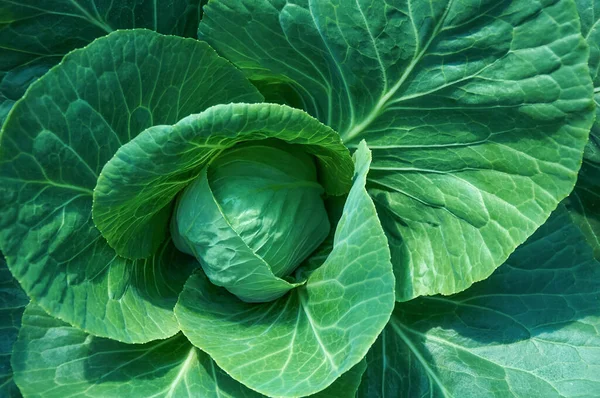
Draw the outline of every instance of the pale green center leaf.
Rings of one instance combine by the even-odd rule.
[[[397,283],[397,299],[402,301],[421,295],[456,293],[487,277],[546,220],[552,210],[573,188],[594,114],[588,63],[588,48],[581,34],[576,7],[571,0],[449,0],[433,1],[377,0],[212,0],[207,6],[198,33],[274,98],[301,105],[308,112],[341,133],[344,143],[353,149],[364,138],[374,153],[368,185],[389,240]]]
[[[181,195],[171,221],[171,232],[174,241],[179,249],[196,257],[205,273],[213,284],[224,287],[242,300],[248,302],[264,302],[276,299],[302,283],[291,283],[275,275],[269,263],[250,248],[225,217],[210,190],[205,168],[201,174]]]
[[[353,184],[336,230],[332,251],[321,267],[311,272],[306,284],[292,290],[285,296],[269,303],[257,304],[246,304],[225,290],[210,283],[203,273],[197,272],[189,278],[175,308],[175,312],[184,333],[194,345],[205,351],[232,377],[249,387],[266,395],[298,397],[315,393],[324,389],[362,360],[364,356],[389,319],[394,303],[394,279],[387,242],[372,201],[365,189],[366,177],[370,163],[370,152],[363,142],[354,156],[356,170]]]

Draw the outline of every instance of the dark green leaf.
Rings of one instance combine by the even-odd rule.
[[[596,259],[600,260],[600,163],[584,160],[574,191],[571,194],[564,202],[571,216],[583,233],[587,241],[593,248]]]
[[[0,397],[7,398],[13,398],[22,397],[19,391],[13,380],[13,374],[10,362],[11,358],[13,345],[16,340],[21,323],[22,314],[29,300],[28,298],[10,272],[7,267],[4,257],[0,253],[0,358]]]
[[[600,391],[600,264],[562,206],[554,215],[487,280],[474,285],[467,291],[450,297],[436,296],[416,299],[406,303],[398,303],[390,322],[368,355],[369,364],[358,397],[408,397],[505,398],[596,397]]]
[[[596,106],[596,121],[592,127],[588,144],[585,152],[583,164],[574,190],[565,203],[577,225],[581,228],[587,240],[593,248],[596,258],[600,260],[600,106],[600,0],[576,0],[581,22],[582,32],[590,48],[589,68],[594,85],[594,95]]]
[[[200,0],[172,0],[167,3],[154,0],[121,0],[117,1],[99,0],[1,0],[0,5],[0,127],[15,101],[21,98],[30,84],[59,62],[64,55],[75,49],[83,47],[98,37],[103,36],[117,29],[148,28],[164,34],[195,37],[200,14]]]
[[[304,150],[315,157],[322,184],[328,194],[339,195],[348,192],[352,170],[352,164],[349,152],[342,143],[337,133],[302,111],[281,105],[269,104],[240,104],[216,105],[199,114],[189,116],[172,126],[157,126],[150,128],[119,150],[103,169],[94,192],[94,221],[108,241],[120,254],[137,258],[151,255],[167,234],[173,200],[177,194],[199,175],[203,167],[216,155],[239,142],[275,138],[294,144],[302,145]]]

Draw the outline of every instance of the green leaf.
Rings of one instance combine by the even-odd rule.
[[[310,398],[356,398],[356,394],[360,386],[362,377],[367,368],[367,363],[365,359],[363,359],[356,365],[337,379],[334,383],[324,390],[310,396]]]
[[[155,0],[121,0],[117,2],[97,0],[10,0],[0,2],[0,127],[15,101],[21,98],[30,84],[59,62],[64,55],[75,49],[83,47],[95,39],[118,29],[148,28],[164,34],[195,37],[201,10],[201,0],[171,0],[167,6]]]
[[[208,167],[208,178],[212,192],[223,213],[233,228],[256,253],[266,261],[275,275],[282,277],[290,275],[322,242],[330,233],[330,223],[323,198],[325,190],[318,181],[318,176],[314,157],[309,155],[298,145],[290,145],[277,140],[266,140],[238,145],[222,154]]]
[[[26,309],[13,360],[16,380],[23,392],[27,397],[61,398],[66,397],[121,397],[125,396],[183,398],[194,397],[211,398],[258,398],[264,396],[249,389],[232,379],[214,363],[209,356],[193,346],[180,334],[165,340],[138,345],[125,344],[112,340],[91,336],[80,330],[49,316],[38,306],[32,303]],[[324,391],[310,398],[354,398],[367,363],[363,360]]]
[[[7,398],[13,398],[22,397],[13,379],[13,374],[10,362],[13,344],[16,340],[21,323],[22,314],[29,300],[28,298],[10,272],[6,265],[4,257],[0,253],[0,319],[2,319],[0,326],[0,396]]]
[[[437,296],[420,298],[406,303],[398,303],[390,322],[367,357],[369,364],[361,385],[359,397],[453,397],[468,398],[505,397],[541,398],[554,397],[595,397],[600,388],[600,265],[583,239],[582,235],[562,207],[487,280],[473,285],[468,291],[449,297]]]
[[[351,149],[365,138],[374,155],[368,185],[390,243],[397,284],[397,300],[406,300],[421,295],[456,293],[489,276],[521,243],[541,225],[573,187],[593,117],[592,87],[587,66],[588,49],[581,35],[576,7],[571,0],[445,0],[441,1],[363,0],[213,0],[206,6],[198,34],[245,72],[249,79],[286,85],[298,95],[307,111],[336,130]]]
[[[190,115],[172,126],[156,126],[150,128],[122,147],[103,169],[94,192],[94,221],[110,244],[123,256],[136,258],[145,257],[153,253],[168,234],[168,224],[174,197],[200,174],[203,167],[222,151],[240,142],[273,138],[302,146],[306,152],[315,156],[322,185],[328,194],[339,195],[348,191],[352,172],[352,162],[348,151],[341,142],[337,133],[302,111],[285,106],[272,104],[239,104],[216,105],[199,114]]]
[[[217,364],[235,379],[253,389],[270,396],[300,396],[321,391],[362,360],[367,351],[388,321],[394,302],[394,281],[387,244],[373,204],[365,189],[365,183],[370,161],[370,154],[364,142],[354,155],[356,168],[353,185],[337,228],[332,252],[322,266],[310,274],[306,284],[295,289],[285,296],[273,302],[261,304],[244,303],[223,289],[212,285],[201,272],[197,272],[188,280],[175,309],[183,331],[193,344],[210,354]]]
[[[596,163],[585,160],[580,171],[577,183],[574,190],[564,203],[574,221],[579,227],[583,233],[587,241],[593,249],[595,257],[600,261],[600,163]]]
[[[582,33],[586,39],[590,49],[589,67],[594,86],[594,97],[596,105],[596,121],[592,127],[588,144],[585,151],[583,163],[575,189],[565,202],[574,220],[582,230],[587,240],[594,249],[595,257],[600,260],[600,115],[600,4],[599,0],[576,0],[581,21]]]
[[[32,303],[26,308],[18,341],[15,345],[12,364],[15,370],[15,379],[25,396],[50,398],[77,397],[191,397],[240,398],[261,396],[231,379],[227,374],[217,367],[210,357],[193,346],[180,334],[165,340],[152,342],[141,345],[125,344],[113,340],[95,337],[47,315],[40,307]]]
[[[196,40],[162,35],[147,30],[118,31],[97,40],[85,48],[71,53],[57,66],[36,82],[14,108],[3,129],[0,145],[0,245],[9,267],[28,295],[52,315],[90,333],[122,341],[139,343],[171,336],[180,330],[172,311],[183,284],[197,261],[178,252],[170,242],[165,242],[156,256],[142,261],[132,262],[116,255],[95,227],[92,220],[92,197],[97,178],[104,165],[120,147],[150,125],[174,123],[182,117],[221,102],[260,99],[256,91],[228,62],[221,58],[206,44]]]
[[[596,121],[591,130],[590,141],[586,149],[585,160],[595,163],[600,163],[600,71],[600,0],[575,0],[579,14],[581,25],[581,31],[590,49],[589,64],[590,73],[594,87],[594,98],[596,105]]]

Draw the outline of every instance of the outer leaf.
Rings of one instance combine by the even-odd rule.
[[[185,115],[200,111],[216,103],[238,100],[259,100],[260,96],[238,72],[204,43],[142,30],[116,32],[68,55],[63,62],[31,86],[24,98],[15,106],[4,126],[0,143],[0,244],[11,270],[29,296],[52,315],[94,334],[128,342],[144,342],[173,335],[180,329],[171,310],[195,260],[176,251],[170,242],[165,242],[157,256],[144,261],[132,262],[117,256],[104,240],[91,220],[92,192],[102,167],[122,145],[151,124],[173,123]]]
[[[600,260],[600,116],[600,15],[600,0],[576,0],[581,20],[582,32],[590,47],[589,69],[595,87],[596,121],[592,128],[583,163],[575,190],[565,202],[573,218],[583,231],[587,241],[593,246],[596,258]]]
[[[4,257],[0,253],[0,318],[2,321],[0,323],[0,396],[6,398],[16,398],[21,396],[20,392],[13,381],[13,376],[10,361],[13,344],[16,340],[21,323],[21,316],[29,300],[28,298],[10,272],[7,267]]]
[[[360,361],[388,321],[394,302],[394,282],[387,244],[373,204],[364,187],[370,160],[370,153],[363,142],[354,156],[356,167],[354,182],[337,229],[333,249],[325,263],[310,275],[306,284],[293,290],[287,295],[273,302],[262,304],[249,304],[242,302],[225,290],[210,284],[202,273],[196,273],[187,282],[175,310],[183,331],[193,344],[206,351],[232,377],[253,389],[270,396],[301,396],[322,390]]]
[[[29,397],[120,397],[124,396],[145,397],[178,397],[227,398],[264,397],[232,379],[215,364],[210,357],[190,344],[184,336],[178,335],[165,340],[139,345],[126,344],[107,339],[90,336],[80,330],[49,316],[38,306],[30,303],[25,313],[19,339],[15,346],[14,363],[16,378],[23,392]],[[362,361],[327,389],[311,398],[353,398],[367,363]]]
[[[564,202],[572,217],[583,233],[587,241],[593,248],[596,259],[600,260],[600,163],[596,163],[585,160],[580,171],[577,183],[573,192]]]
[[[307,111],[338,131],[350,148],[365,138],[373,151],[373,164],[369,177],[369,191],[378,207],[391,246],[399,300],[436,293],[452,294],[490,275],[518,245],[539,227],[567,194],[572,190],[593,116],[592,89],[587,66],[588,49],[580,33],[577,12],[571,0],[443,0],[439,1],[375,0],[212,0],[206,7],[199,34],[253,79],[271,81],[290,86],[300,96]]]
[[[590,138],[586,152],[585,160],[591,162],[600,163],[600,108],[599,110],[600,102],[600,0],[575,0],[579,13],[582,33],[590,49],[589,64],[590,74],[595,88],[594,93],[594,98],[596,105],[596,122],[592,128]]]
[[[535,398],[560,397],[597,397],[600,386],[600,265],[562,206],[543,227],[486,281],[476,284],[465,292],[448,298],[439,296],[420,298],[407,303],[398,304],[390,323],[368,355],[369,365],[358,397],[458,397],[462,398],[511,397]]]
[[[341,142],[337,133],[302,111],[285,106],[272,104],[230,104],[215,106],[200,114],[188,116],[173,126],[156,126],[148,129],[118,151],[115,156],[103,169],[94,193],[94,221],[110,244],[122,255],[135,258],[146,257],[152,254],[166,237],[173,200],[177,194],[199,175],[202,168],[216,155],[239,142],[275,138],[303,146],[306,151],[316,157],[321,182],[327,193],[334,195],[346,193],[349,189],[352,172],[352,162],[348,151]]]
[[[103,36],[117,29],[148,28],[166,34],[195,37],[201,8],[201,0],[172,0],[167,4],[153,0],[122,0],[118,1],[94,0],[3,0],[0,5],[0,127],[14,102],[22,97],[30,84],[59,62],[63,56],[72,50],[85,46],[98,37]]]
[[[32,303],[26,309],[18,341],[15,345],[12,364],[15,370],[15,379],[25,396],[46,398],[81,397],[192,397],[239,398],[260,396],[233,380],[213,363],[210,357],[193,346],[180,334],[165,340],[139,345],[124,344],[113,340],[95,337],[47,315],[40,307]]]

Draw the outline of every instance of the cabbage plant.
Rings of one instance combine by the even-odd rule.
[[[600,388],[598,353],[600,323],[599,124],[595,123],[600,55],[600,4],[595,0],[478,1],[223,0],[122,1],[0,0],[0,248],[3,255],[0,267],[0,395],[34,397],[555,397],[593,397]]]

